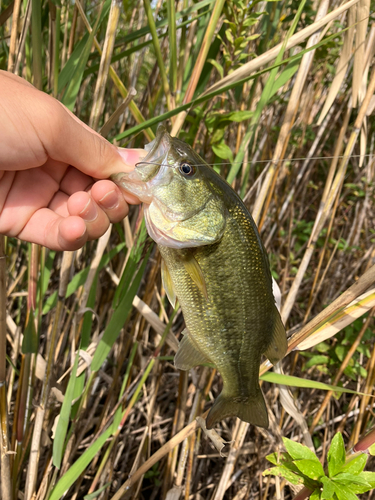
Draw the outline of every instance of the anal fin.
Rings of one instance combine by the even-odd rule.
[[[286,335],[285,328],[282,322],[280,315],[276,309],[276,319],[274,327],[273,335],[271,344],[269,345],[267,349],[264,353],[265,355],[273,365],[277,364],[285,355],[288,347]]]
[[[183,337],[180,343],[176,354],[174,360],[174,364],[176,368],[186,371],[196,366],[201,365],[207,363],[211,363],[210,359],[205,356],[198,348],[191,338],[187,329],[183,330]]]
[[[176,303],[176,296],[170,274],[166,265],[164,259],[162,259],[161,264],[161,273],[162,283],[167,295],[168,299],[172,306],[173,307],[175,307]]]

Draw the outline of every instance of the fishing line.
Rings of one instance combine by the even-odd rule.
[[[258,160],[254,162],[250,161],[246,163],[255,163],[253,164],[262,163],[273,163],[290,162],[294,162],[306,160],[319,160],[341,158],[352,158],[371,157],[375,155],[371,154],[366,154],[364,155],[351,155],[347,156],[343,155],[333,156],[317,156],[288,159],[272,160],[273,159],[265,160]],[[205,166],[203,165],[214,166],[241,164],[245,162],[221,162],[219,163],[194,163],[195,166]],[[149,161],[140,161],[135,165],[138,166],[143,164],[163,166],[173,168],[175,168],[175,166],[167,164]]]

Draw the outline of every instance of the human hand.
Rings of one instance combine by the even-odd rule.
[[[53,250],[74,250],[80,248],[88,240],[94,239],[104,234],[110,223],[122,220],[128,213],[128,203],[139,203],[138,199],[130,194],[124,193],[111,181],[93,179],[106,179],[113,173],[130,171],[145,153],[143,150],[116,148],[82,122],[53,97],[39,91],[26,81],[8,72],[0,70],[0,233],[43,245]]]

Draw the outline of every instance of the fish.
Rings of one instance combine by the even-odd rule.
[[[163,125],[158,127],[155,139],[145,147],[147,154],[132,172],[115,174],[110,177],[120,188],[137,196],[144,203],[144,215],[148,233],[158,246],[162,259],[161,271],[163,287],[173,307],[179,300],[186,326],[174,360],[175,367],[183,371],[207,363],[215,366],[224,381],[222,391],[216,399],[207,416],[206,425],[209,430],[224,418],[236,416],[244,421],[264,428],[268,428],[268,413],[259,382],[259,365],[264,354],[274,365],[284,357],[287,347],[286,332],[274,299],[269,261],[254,220],[240,198],[230,185],[187,144],[176,137],[171,137]]]

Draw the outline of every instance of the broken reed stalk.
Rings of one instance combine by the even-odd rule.
[[[129,93],[128,92],[121,80],[112,66],[111,64],[108,70],[113,82],[119,91],[124,100],[126,99]],[[132,100],[129,104],[129,108],[133,116],[137,123],[141,123],[145,121],[145,119],[136,104]],[[92,29],[88,20],[85,14],[82,6],[78,0],[76,0],[76,5],[87,29],[90,34]],[[153,132],[151,128],[147,128],[142,131],[148,141],[152,141],[155,137]],[[94,43],[99,55],[102,55],[102,50],[96,36],[94,38]]]
[[[228,483],[233,475],[235,467],[239,454],[244,442],[246,434],[248,430],[250,424],[236,419],[235,428],[233,434],[233,440],[230,444],[230,449],[228,455],[226,459],[226,463],[214,496],[212,500],[223,500],[225,494],[228,487]]]
[[[95,130],[97,130],[102,112],[105,90],[107,81],[109,74],[109,69],[115,43],[116,36],[116,32],[120,16],[122,3],[121,0],[112,0],[106,32],[103,49],[101,57],[99,70],[93,97],[93,103],[89,122],[89,126]]]
[[[12,13],[13,17],[12,21],[11,34],[9,48],[8,63],[7,70],[10,72],[14,72],[15,60],[16,48],[17,44],[18,28],[18,22],[20,14],[21,0],[15,0],[13,6],[13,11]]]
[[[140,478],[144,474],[156,463],[168,453],[176,446],[186,439],[198,429],[199,425],[196,420],[194,420],[178,433],[157,451],[124,483],[110,500],[120,500],[121,498]],[[208,411],[202,415],[202,418],[206,418]]]

